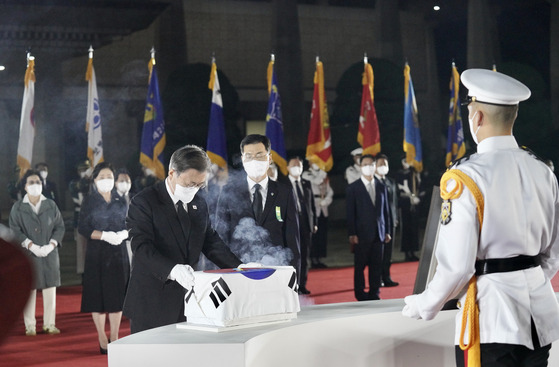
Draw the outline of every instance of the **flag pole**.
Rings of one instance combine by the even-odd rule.
[[[364,53],[364,64],[367,64],[368,62],[368,60],[367,53]]]
[[[93,58],[93,54],[94,50],[92,46],[91,44],[88,50],[89,54],[89,59],[92,59]]]

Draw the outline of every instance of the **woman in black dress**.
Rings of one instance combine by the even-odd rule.
[[[128,259],[124,257],[127,251],[122,251],[121,246],[128,237],[125,224],[127,209],[127,202],[120,197],[114,188],[114,172],[112,166],[105,161],[96,165],[92,175],[93,182],[89,194],[85,199],[82,205],[79,221],[79,232],[88,239],[83,278],[83,287],[81,312],[91,312],[98,335],[101,354],[107,354],[107,344],[117,339],[119,331],[126,288],[128,280]],[[107,313],[110,327],[110,340],[106,337],[105,327]]]

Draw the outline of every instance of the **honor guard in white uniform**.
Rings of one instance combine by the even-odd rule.
[[[531,153],[519,147],[511,131],[518,112],[518,103],[529,98],[531,92],[524,84],[503,74],[489,70],[473,69],[462,72],[461,80],[468,90],[468,116],[471,134],[477,145],[477,153],[455,163],[441,178],[441,196],[444,200],[441,211],[441,221],[435,253],[438,264],[435,274],[424,293],[406,297],[403,315],[431,321],[447,301],[458,298],[457,324],[455,337],[457,366],[479,366],[546,366],[551,343],[559,338],[559,306],[550,281],[559,269],[558,244],[559,198],[558,183],[551,170]]]
[[[363,150],[361,147],[355,149],[351,151],[352,158],[354,162],[354,164],[346,168],[345,174],[345,178],[348,184],[348,185],[361,178],[361,173],[360,164],[360,160]]]

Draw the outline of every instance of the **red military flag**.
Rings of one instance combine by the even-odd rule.
[[[364,62],[364,70],[362,82],[363,86],[361,109],[359,120],[359,127],[357,140],[363,149],[363,154],[370,154],[374,156],[381,151],[379,126],[374,105],[374,76],[372,66],[368,63],[368,59],[365,55]]]
[[[314,86],[313,101],[311,113],[311,118],[306,151],[306,157],[309,162],[317,165],[322,170],[327,172],[332,169],[333,163],[331,140],[330,131],[328,110],[325,96],[323,63],[317,57],[316,66],[316,70],[314,76]]]

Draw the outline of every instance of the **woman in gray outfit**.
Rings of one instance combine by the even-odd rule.
[[[29,299],[24,309],[24,321],[26,329],[25,334],[29,336],[36,336],[36,324],[35,313],[37,288],[42,290],[44,311],[43,322],[43,331],[48,334],[59,334],[60,330],[55,325],[56,301],[56,287],[60,286],[60,264],[58,250],[63,238],[65,230],[64,224],[61,214],[54,201],[42,195],[42,184],[38,171],[28,170],[22,178],[21,183],[25,190],[26,195],[15,203],[10,211],[9,226],[13,231],[17,242],[27,250],[33,264],[35,282]]]

